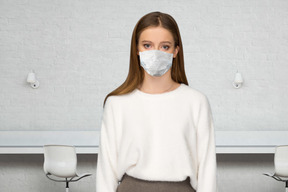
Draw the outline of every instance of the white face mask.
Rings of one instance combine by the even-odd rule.
[[[140,63],[147,73],[153,76],[161,76],[164,74],[171,68],[173,60],[173,54],[171,53],[167,53],[162,51],[156,50],[148,50],[150,51],[139,52],[140,58]]]

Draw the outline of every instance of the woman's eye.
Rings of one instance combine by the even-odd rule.
[[[147,49],[151,47],[150,44],[144,44],[144,47]]]
[[[168,50],[170,47],[166,45],[164,45],[161,47],[165,50]]]

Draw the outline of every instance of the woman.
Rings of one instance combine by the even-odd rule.
[[[142,17],[135,26],[132,37],[131,46],[129,74],[125,82],[105,98],[100,141],[100,149],[98,154],[96,188],[98,192],[201,192],[216,192],[216,161],[213,125],[209,103],[206,96],[188,86],[184,68],[183,52],[181,39],[177,23],[170,15],[158,12],[153,12]]]

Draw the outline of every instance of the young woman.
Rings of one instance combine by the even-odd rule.
[[[129,74],[125,82],[105,98],[97,166],[96,185],[97,192],[216,192],[216,160],[213,123],[209,103],[205,95],[189,87],[184,70],[183,49],[179,30],[176,22],[170,15],[158,12],[152,12],[142,17],[135,26],[132,37],[131,46]]]

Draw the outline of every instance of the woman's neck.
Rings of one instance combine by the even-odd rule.
[[[171,77],[171,68],[169,71],[162,76],[160,77],[154,77],[145,72],[143,83],[137,88],[143,92],[153,94],[157,94],[171,91],[177,88],[179,84],[179,83],[174,82]]]

